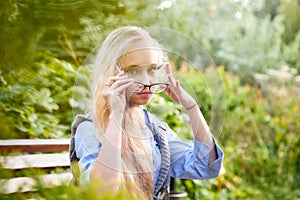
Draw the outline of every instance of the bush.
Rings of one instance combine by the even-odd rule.
[[[231,71],[240,76],[243,83],[253,82],[253,73],[262,72],[270,68],[278,69],[283,65],[289,65],[295,68],[300,72],[299,47],[299,23],[300,19],[299,4],[297,0],[285,1],[272,1],[268,0],[256,1],[222,1],[218,2],[205,0],[197,1],[177,1],[169,8],[163,10],[160,19],[157,23],[163,27],[167,27],[180,32],[186,36],[196,40],[200,44],[210,53],[217,65],[224,65],[227,71]],[[185,54],[194,54],[190,49],[184,49],[185,56],[190,57]]]
[[[68,134],[73,117],[72,103],[74,83],[78,73],[73,65],[64,61],[61,61],[51,56],[46,56],[36,63],[32,71],[23,70],[5,76],[0,74],[1,78],[1,83],[0,87],[1,96],[0,111],[5,120],[1,121],[2,132],[1,137],[6,139],[11,138],[53,138],[65,136]],[[88,75],[81,72],[79,79],[89,80]],[[81,97],[87,93],[82,89]],[[77,105],[74,109],[81,109],[81,105]]]
[[[295,76],[295,70],[285,67],[276,73],[271,70],[267,75],[268,79],[264,79],[256,82],[255,86],[243,85],[238,77],[224,71],[224,67],[219,67],[219,73],[222,77],[226,95],[226,117],[221,136],[217,140],[223,148],[225,155],[224,166],[226,170],[224,181],[222,178],[201,181],[191,180],[178,180],[177,189],[187,191],[190,199],[294,199],[300,196],[299,161],[300,152],[298,147],[300,143],[300,139],[297,135],[297,130],[300,130],[299,115],[300,111],[299,102],[299,85],[297,76]],[[212,102],[208,88],[205,85],[205,79],[200,79],[194,72],[182,71],[180,73],[182,79],[188,77],[185,84],[190,87],[189,91],[194,91],[195,97],[198,101],[199,105],[207,120],[210,119],[212,111]],[[184,116],[184,112],[178,113],[181,108],[166,99],[161,101],[171,107],[157,113],[163,116],[168,115],[167,119],[175,120],[175,122],[169,121],[170,126],[180,127],[182,122],[178,118],[179,113]],[[178,131],[178,136],[187,136],[183,139],[191,139],[191,134]],[[289,75],[290,79],[283,80],[284,72]],[[210,73],[208,69],[202,76],[206,78]],[[276,74],[282,78],[274,77]],[[189,127],[187,123],[183,127]],[[191,129],[185,129],[187,132]]]
[[[264,199],[294,199],[300,195],[299,186],[299,161],[300,151],[297,149],[300,142],[296,132],[300,130],[299,115],[299,93],[296,93],[295,86],[295,82],[289,80],[282,82],[283,78],[279,79],[274,79],[271,74],[268,82],[258,84],[254,87],[241,85],[238,77],[233,76],[229,74],[225,74],[224,81],[226,89],[227,103],[227,114],[222,136],[219,141],[222,143],[226,155],[224,164],[227,171],[226,176],[225,185],[234,199],[243,199],[247,198]],[[283,71],[277,73],[283,75]],[[270,87],[274,88],[271,91]]]

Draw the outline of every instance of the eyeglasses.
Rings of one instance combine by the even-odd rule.
[[[138,93],[143,91],[146,87],[149,87],[149,91],[152,93],[156,94],[160,93],[164,91],[168,88],[169,84],[170,83],[153,83],[155,84],[146,85],[140,82],[133,82],[128,88],[129,91],[134,93]]]

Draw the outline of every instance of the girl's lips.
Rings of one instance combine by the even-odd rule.
[[[149,97],[153,94],[150,92],[140,92],[142,93],[137,93],[138,96],[147,97]]]
[[[150,92],[142,92],[138,93],[138,95],[143,94],[153,94]]]

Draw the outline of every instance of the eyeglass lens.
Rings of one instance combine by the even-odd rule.
[[[143,83],[137,82],[135,82],[131,84],[128,89],[130,91],[136,93],[143,91],[146,88],[144,87],[149,87],[149,91],[153,93],[160,93],[167,89],[168,85],[169,84],[163,83],[156,83],[149,85],[144,85]]]

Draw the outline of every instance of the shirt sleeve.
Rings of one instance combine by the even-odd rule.
[[[90,173],[93,166],[97,158],[101,145],[98,140],[94,134],[94,130],[95,130],[93,122],[87,121],[85,121],[78,125],[75,135],[75,149],[76,155],[79,160],[78,165],[79,163],[80,169],[80,182],[84,184],[90,180]]]
[[[217,151],[217,159],[209,165],[209,158],[210,150],[209,146],[195,139],[193,145],[187,143],[180,140],[178,136],[169,128],[167,124],[166,124],[168,138],[171,157],[171,164],[170,175],[173,177],[183,179],[208,179],[217,177],[220,173],[222,165],[224,154],[216,142],[214,138],[216,153]]]

